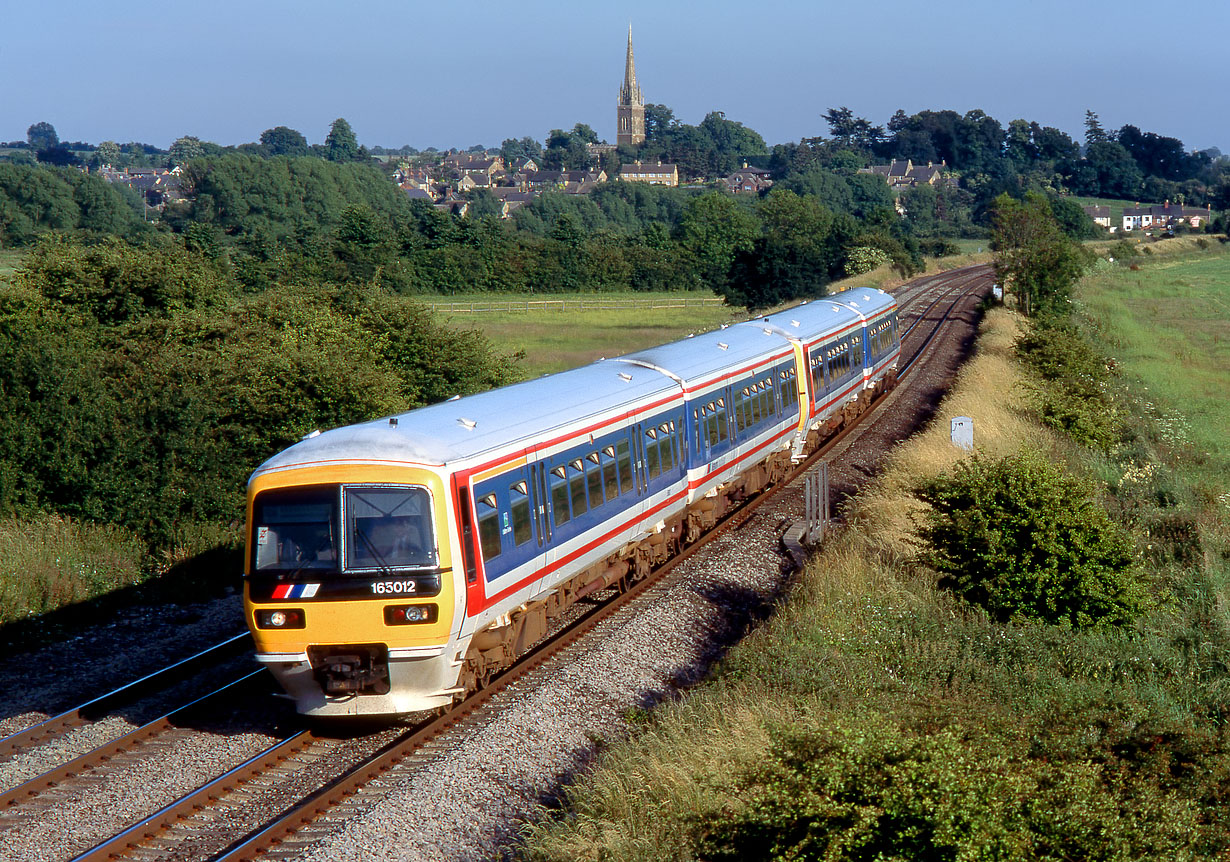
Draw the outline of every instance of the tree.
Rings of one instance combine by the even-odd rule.
[[[31,148],[36,151],[40,151],[54,148],[59,145],[59,138],[55,128],[51,123],[41,121],[30,126],[27,131],[27,140]]]
[[[700,263],[702,275],[717,292],[723,292],[729,278],[731,267],[738,253],[750,251],[753,247],[758,227],[757,220],[741,205],[726,193],[710,193],[690,200],[685,210],[679,226],[679,239],[681,246],[691,252]]]
[[[204,153],[200,139],[194,136],[183,136],[173,142],[170,148],[170,158],[173,163],[181,166],[193,159],[201,157]]]
[[[93,161],[96,166],[109,165],[114,166],[118,165],[120,161],[121,153],[119,146],[116,142],[107,140],[100,143],[96,148]]]
[[[359,148],[356,137],[349,123],[343,118],[338,118],[332,123],[330,131],[325,140],[325,156],[329,161],[338,162],[348,162],[357,160],[360,156]]]
[[[650,103],[645,106],[645,127],[646,141],[656,140],[678,124],[672,109],[664,105]]]
[[[1101,125],[1100,120],[1097,114],[1091,110],[1087,110],[1085,116],[1085,125],[1086,131],[1085,140],[1085,144],[1087,148],[1096,143],[1105,143],[1110,139]]]
[[[1057,308],[1068,300],[1073,284],[1083,274],[1088,258],[1086,252],[1062,232],[1054,217],[1050,202],[1040,194],[1030,192],[1022,202],[1003,193],[994,200],[992,214],[992,248],[995,253],[995,270],[1006,290],[1016,294],[1022,313],[1030,315]]]
[[[298,131],[285,126],[279,126],[265,130],[260,137],[260,143],[269,156],[288,156],[293,157],[310,155],[310,149],[305,137]]]
[[[531,159],[538,163],[543,157],[543,145],[527,135],[519,140],[515,139],[505,139],[501,146],[501,153],[507,170],[511,171],[516,164],[526,159]]]

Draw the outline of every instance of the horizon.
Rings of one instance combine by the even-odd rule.
[[[0,40],[0,66],[12,84],[0,101],[0,141],[24,141],[30,125],[49,121],[63,141],[147,143],[166,150],[175,139],[188,135],[225,146],[256,142],[264,130],[285,125],[321,144],[335,118],[345,118],[366,147],[464,149],[528,136],[542,143],[550,131],[585,123],[607,142],[615,141],[615,102],[622,79],[629,20],[644,100],[671,108],[679,121],[695,125],[713,110],[760,133],[769,146],[830,133],[822,113],[842,105],[882,127],[896,110],[983,110],[1005,127],[1016,118],[1056,127],[1083,142],[1085,110],[1096,112],[1107,132],[1128,125],[1181,141],[1187,151],[1230,147],[1214,52],[1191,50],[1162,69],[1149,58],[1172,53],[1160,46],[1189,43],[1193,25],[1215,34],[1230,24],[1230,8],[1204,10],[1197,16],[1162,16],[1141,0],[1128,0],[1108,13],[1042,0],[1030,9],[980,9],[975,0],[945,0],[926,16],[899,0],[829,10],[772,0],[753,18],[728,0],[707,4],[705,20],[695,20],[682,4],[633,2],[615,12],[529,0],[514,22],[492,4],[480,3],[463,11],[380,2],[350,16],[358,25],[338,28],[336,8],[317,0],[271,0],[255,10],[224,0],[208,18],[187,9],[134,0],[116,12],[83,3],[54,28],[30,6],[13,9]],[[59,51],[72,51],[73,63],[47,62]],[[185,63],[192,73],[165,72],[167,63]],[[1125,68],[1123,58],[1140,57],[1139,71]],[[1134,11],[1148,16],[1149,28],[1140,27]],[[1054,20],[1070,22],[1064,30],[1052,32]],[[964,56],[945,46],[966,45]]]

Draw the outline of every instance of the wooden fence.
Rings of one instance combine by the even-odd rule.
[[[668,309],[691,308],[724,305],[724,300],[719,297],[692,297],[666,298],[657,296],[644,300],[632,298],[609,299],[572,297],[559,299],[494,300],[479,298],[469,300],[431,301],[427,303],[435,312],[462,314],[596,311],[637,308],[646,309]]]

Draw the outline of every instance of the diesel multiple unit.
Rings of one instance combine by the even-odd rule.
[[[305,714],[324,717],[398,714],[446,706],[487,680],[545,633],[551,620],[576,601],[600,589],[637,580],[715,523],[729,507],[779,479],[821,439],[862,410],[876,393],[895,384],[900,348],[896,302],[882,291],[863,288],[660,347],[367,423],[313,433],[260,466],[249,479],[245,609],[258,654]]]

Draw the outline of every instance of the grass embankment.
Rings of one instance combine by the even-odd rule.
[[[1023,321],[1000,308],[986,316],[977,350],[930,429],[901,445],[877,486],[852,502],[844,529],[812,560],[786,605],[728,655],[709,682],[678,702],[634,717],[632,739],[612,744],[555,818],[530,830],[524,854],[529,859],[1045,859],[1222,858],[1230,844],[1230,614],[1227,476],[1212,463],[1187,469],[1200,453],[1149,417],[1177,415],[1192,403],[1180,390],[1150,385],[1151,401],[1114,399],[1135,431],[1109,452],[1092,454],[1034,420],[1024,375],[1012,348]],[[1154,594],[1150,610],[1133,624],[1076,630],[1037,623],[998,623],[936,588],[936,576],[915,562],[922,505],[910,491],[964,457],[949,444],[949,419],[959,414],[974,417],[976,447],[989,458],[1031,449],[1103,478],[1102,500],[1137,536],[1139,561]],[[1134,274],[1118,269],[1084,283],[1080,295],[1095,314],[1118,305]],[[1209,279],[1196,282],[1225,298],[1230,269],[1223,258],[1186,264]],[[1184,361],[1227,380],[1218,350],[1188,349]],[[1142,296],[1180,274],[1164,265],[1146,264],[1140,286]],[[1115,339],[1154,341],[1149,330],[1105,328]],[[1142,371],[1123,350],[1125,377]],[[1228,406],[1216,427],[1224,448]],[[775,856],[791,846],[799,856]]]

